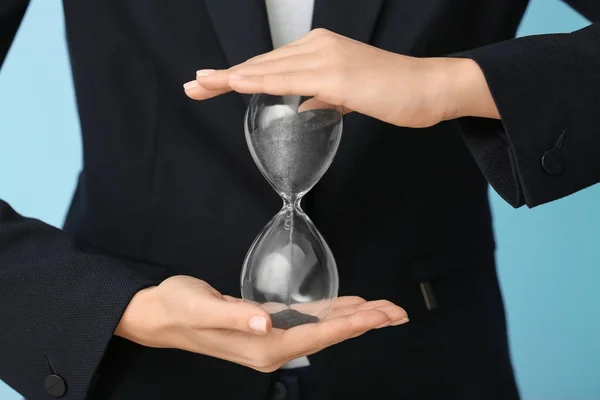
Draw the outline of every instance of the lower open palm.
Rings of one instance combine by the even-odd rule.
[[[136,310],[128,310],[131,320],[145,317],[145,322],[137,321],[147,328],[137,335],[121,335],[146,346],[177,348],[231,361],[264,372],[273,371],[295,358],[312,354],[335,344],[363,334],[375,328],[391,325],[398,325],[408,321],[406,311],[386,300],[366,301],[359,297],[341,297],[337,299],[328,318],[324,321],[297,326],[287,330],[273,329],[268,311],[261,307],[220,293],[206,282],[188,276],[177,276],[168,279],[147,293],[146,310],[136,318]]]

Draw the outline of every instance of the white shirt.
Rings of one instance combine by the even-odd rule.
[[[311,31],[312,21],[314,5],[314,0],[265,0],[273,46],[277,48],[299,39]],[[282,368],[286,369],[295,368],[311,365],[307,357],[302,357],[285,364]]]
[[[280,47],[301,38],[311,31],[314,4],[314,0],[266,0],[266,5],[271,35],[274,49]]]

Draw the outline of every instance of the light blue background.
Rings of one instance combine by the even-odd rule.
[[[527,209],[514,210],[504,203],[493,192],[492,201],[499,248],[499,269],[508,312],[513,361],[524,400],[583,400],[600,399],[600,327],[598,308],[600,304],[600,214],[600,185],[558,202],[531,210]],[[34,0],[30,8],[0,76],[0,197],[8,201],[21,213],[41,219],[60,227],[72,194],[77,173],[81,163],[79,128],[64,38],[62,11],[59,0]],[[557,0],[533,0],[520,31],[520,35],[549,32],[572,31],[589,23]],[[15,400],[21,398],[0,382],[0,400]]]

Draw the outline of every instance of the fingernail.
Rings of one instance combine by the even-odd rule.
[[[376,327],[376,329],[378,329],[386,327],[390,325],[390,321],[386,321],[386,322]]]
[[[198,86],[198,82],[194,80],[195,81],[192,81],[188,82],[183,85],[184,89],[187,90],[192,89]]]
[[[215,73],[217,71],[213,69],[203,69],[205,70],[200,70],[196,71],[196,75],[199,76],[209,76]]]
[[[409,320],[406,316],[405,318],[404,318],[397,322],[391,325],[395,326],[404,324],[410,321]]]
[[[249,324],[252,330],[262,333],[266,333],[267,329],[267,322],[266,318],[258,316],[253,316],[250,320]]]
[[[230,76],[230,80],[243,80],[244,78],[244,76],[243,75],[233,74],[231,75]]]

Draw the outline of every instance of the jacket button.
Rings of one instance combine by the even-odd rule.
[[[274,391],[273,395],[272,400],[284,400],[288,397],[288,392],[286,386],[283,382],[279,381],[276,381],[274,387]]]
[[[49,395],[56,398],[59,398],[64,396],[67,390],[66,386],[66,382],[64,380],[61,376],[55,374],[51,374],[46,377],[45,382],[45,387]]]
[[[545,171],[549,174],[555,176],[561,173],[564,167],[565,161],[564,157],[557,149],[553,149],[545,152],[542,158],[542,166]]]

